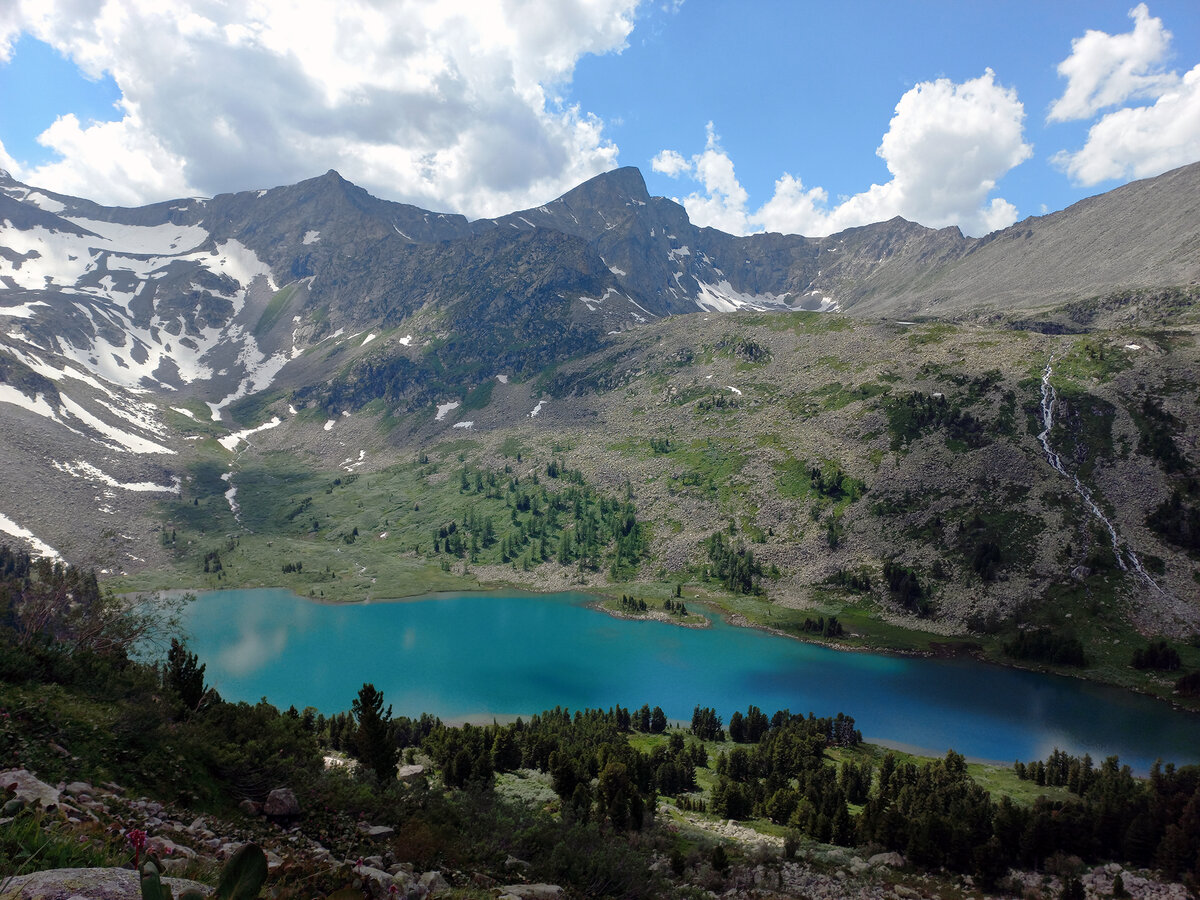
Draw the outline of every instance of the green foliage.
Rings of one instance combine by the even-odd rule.
[[[267,877],[268,865],[264,851],[256,844],[248,843],[240,847],[223,867],[217,888],[213,895],[213,900],[253,900],[258,894]]]
[[[175,692],[188,710],[197,710],[207,690],[204,681],[205,665],[199,663],[197,656],[187,650],[184,643],[173,637],[167,657],[167,664],[164,674],[164,686]]]
[[[1053,665],[1084,667],[1089,665],[1082,644],[1077,637],[1057,633],[1048,628],[1038,629],[1018,632],[1013,640],[1004,644],[1004,651],[1008,656],[1018,659],[1049,663]]]
[[[929,615],[932,609],[926,590],[920,581],[916,570],[898,564],[889,559],[883,565],[883,577],[891,596],[905,608],[921,617]]]
[[[357,725],[352,747],[356,759],[363,763],[382,782],[389,781],[395,778],[399,752],[391,726],[392,710],[390,704],[385,712],[383,708],[384,695],[369,683],[364,683],[352,704],[351,711]]]
[[[735,546],[727,539],[723,532],[717,531],[706,540],[705,545],[710,563],[705,572],[706,577],[718,581],[730,592],[745,594],[763,594],[764,590],[761,584],[761,578],[764,573],[760,563],[755,559],[753,552],[740,543]]]
[[[1146,524],[1165,540],[1193,554],[1200,551],[1200,508],[1187,502],[1183,491],[1176,489],[1168,500],[1164,501],[1146,517]]]
[[[887,398],[883,404],[883,409],[888,421],[891,449],[896,452],[906,449],[908,445],[934,431],[943,431],[947,445],[953,448],[979,449],[991,442],[986,423],[963,409],[961,404],[949,401],[943,394],[911,393]]]
[[[1165,640],[1150,641],[1146,647],[1135,650],[1130,663],[1135,669],[1153,669],[1165,671],[1175,671],[1179,669],[1181,664],[1179,653],[1173,648],[1169,647]]]
[[[1156,459],[1168,474],[1190,474],[1192,466],[1175,441],[1175,437],[1183,428],[1183,423],[1176,417],[1164,409],[1159,398],[1147,395],[1139,406],[1130,409],[1139,433],[1138,452]]]

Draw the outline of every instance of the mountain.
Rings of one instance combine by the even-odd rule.
[[[376,199],[333,172],[290,186],[120,210],[27,186],[0,172],[0,532],[142,586],[294,582],[280,558],[303,564],[302,592],[406,591],[503,579],[540,587],[671,580],[716,584],[715,532],[747,543],[764,566],[765,616],[834,609],[871,627],[894,620],[922,633],[997,634],[1028,620],[1058,628],[1078,613],[1104,626],[1181,636],[1200,629],[1193,582],[1200,530],[1200,415],[1194,402],[1200,227],[1198,163],[977,239],[896,219],[818,239],[778,234],[735,236],[691,224],[681,205],[649,195],[637,169],[614,169],[537,208],[479,221]],[[595,502],[597,529],[610,528],[619,497],[651,528],[629,557],[561,566],[562,522],[545,531],[499,484],[550,470],[571,472],[576,512]],[[439,556],[448,533],[487,508],[497,534],[463,562]]]

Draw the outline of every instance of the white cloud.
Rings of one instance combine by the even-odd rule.
[[[379,195],[482,216],[543,201],[616,164],[617,148],[603,136],[603,122],[557,97],[581,56],[621,51],[631,30],[638,0],[400,0],[382,5],[374,0],[260,0],[243,4],[198,0],[165,4],[152,0],[15,0],[0,10],[0,62],[22,30],[52,45],[93,78],[108,73],[122,92],[122,121],[88,125],[63,116],[40,139],[63,155],[62,161],[13,173],[48,188],[87,195],[106,202],[147,202],[187,193],[270,186],[316,175],[330,167]]]
[[[819,187],[806,188],[799,177],[786,173],[776,181],[774,195],[755,212],[747,211],[747,194],[734,175],[733,163],[720,147],[710,122],[705,151],[687,161],[673,151],[664,151],[655,158],[654,168],[670,167],[700,183],[703,189],[681,199],[693,221],[739,233],[762,229],[818,236],[899,216],[933,227],[957,225],[969,234],[981,234],[1009,225],[1018,218],[1015,206],[1000,198],[988,199],[1002,175],[1031,156],[1033,148],[1023,140],[1024,109],[1014,90],[997,85],[990,69],[981,76],[958,85],[945,78],[916,85],[902,96],[876,154],[884,159],[893,178],[829,207],[827,191]]]
[[[1177,88],[1162,94],[1152,106],[1126,108],[1106,114],[1090,128],[1084,147],[1074,153],[1063,151],[1053,156],[1053,161],[1062,168],[1080,185],[1093,185],[1109,179],[1152,177],[1176,167],[1200,160],[1200,64],[1180,79]]]
[[[1168,53],[1171,36],[1160,19],[1151,17],[1145,3],[1141,3],[1128,13],[1135,23],[1132,32],[1115,35],[1089,29],[1084,36],[1073,40],[1071,55],[1058,65],[1058,73],[1068,81],[1062,96],[1050,106],[1048,121],[1067,121],[1088,118],[1103,108],[1121,104],[1132,98],[1158,96],[1178,83],[1177,75],[1156,71]]]
[[[663,150],[652,159],[651,164],[652,170],[666,175],[673,178],[692,171],[691,165],[679,152],[672,150]]]
[[[1077,151],[1059,151],[1051,160],[1078,184],[1089,186],[1108,180],[1149,177],[1200,159],[1200,64],[1183,76],[1159,70],[1169,54],[1171,35],[1142,3],[1129,12],[1135,23],[1132,32],[1114,35],[1092,30],[1072,42],[1072,54],[1059,65],[1059,72],[1069,80],[1063,95],[1050,107],[1049,122],[1089,118],[1101,110],[1137,99],[1153,99],[1150,105],[1128,106],[1105,113],[1090,127],[1085,145]]]

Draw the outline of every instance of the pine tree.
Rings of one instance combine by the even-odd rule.
[[[197,709],[207,690],[204,684],[205,664],[199,664],[196,654],[188,652],[185,644],[172,637],[167,659],[167,667],[164,678],[165,685],[176,692],[189,710]]]
[[[360,690],[357,698],[353,701],[351,710],[357,725],[352,746],[355,757],[375,773],[379,780],[386,781],[395,778],[399,755],[393,733],[392,719],[392,709],[390,705],[383,711],[383,694],[370,683],[365,683]]]

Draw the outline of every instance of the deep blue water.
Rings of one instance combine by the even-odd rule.
[[[571,708],[660,705],[669,718],[689,720],[695,705],[713,706],[724,719],[753,703],[769,714],[779,709],[829,716],[840,711],[853,715],[866,738],[902,744],[938,754],[952,748],[970,757],[1004,762],[1046,757],[1054,747],[1099,759],[1114,754],[1143,772],[1158,758],[1179,763],[1200,762],[1200,715],[1178,711],[1157,700],[1073,679],[1014,670],[965,659],[937,660],[838,651],[716,621],[708,629],[687,629],[660,622],[620,620],[586,607],[587,597],[576,594],[547,596],[459,595],[408,601],[345,605],[320,605],[283,590],[234,590],[203,594],[184,614],[191,648],[207,666],[206,678],[226,699],[256,701],[263,696],[279,708],[312,706],[327,714],[348,709],[360,686],[369,681],[382,690],[395,715],[437,714],[447,721],[530,714],[560,705]]]

